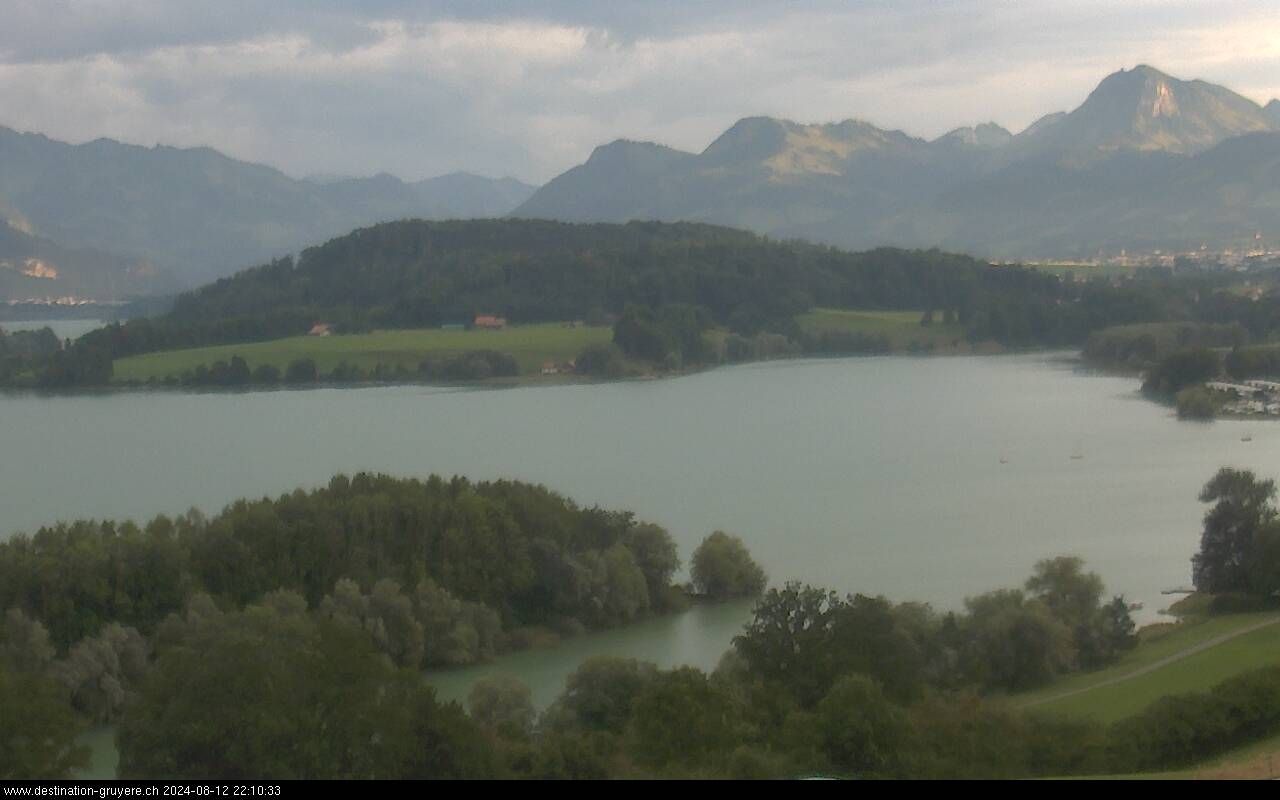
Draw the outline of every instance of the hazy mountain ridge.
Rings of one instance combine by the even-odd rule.
[[[812,125],[761,117],[742,119],[697,155],[646,143],[620,141],[597,150],[587,162],[550,181],[514,212],[519,216],[585,221],[696,220],[741,226],[771,235],[804,237],[854,248],[879,246],[942,247],[1002,258],[1075,257],[1105,249],[1239,244],[1269,230],[1280,239],[1280,201],[1273,158],[1280,144],[1280,100],[1263,107],[1229,90],[1200,81],[1181,81],[1144,65],[1106,77],[1075,111],[1048,114],[1015,136],[994,123],[952,130],[932,142],[858,121]]]
[[[534,188],[511,179],[496,180],[458,173],[411,183],[389,176],[321,181],[296,180],[270,167],[238,161],[209,148],[142,147],[104,139],[73,145],[0,127],[0,206],[32,233],[69,247],[126,254],[173,271],[188,285],[198,284],[379,220],[408,217],[436,218],[499,215],[509,212],[532,192]]]
[[[47,239],[30,234],[0,219],[0,301],[38,301],[70,298],[118,301],[141,295],[172,293],[181,287],[172,274],[146,261],[91,249],[66,247]]]

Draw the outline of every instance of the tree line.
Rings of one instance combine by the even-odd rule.
[[[590,659],[568,678],[563,695],[539,715],[520,681],[501,677],[477,682],[464,707],[439,701],[416,671],[426,664],[470,663],[543,625],[562,630],[623,621],[670,596],[677,557],[665,532],[620,512],[578,508],[543,488],[507,482],[407,481],[358,474],[314,492],[230,505],[218,518],[157,519],[144,528],[62,525],[0,546],[0,587],[9,592],[0,640],[0,761],[15,775],[62,775],[84,761],[73,735],[84,720],[117,722],[122,774],[128,777],[789,777],[814,773],[867,777],[1018,777],[1125,772],[1181,766],[1280,730],[1280,673],[1273,668],[1238,676],[1207,692],[1169,697],[1111,727],[1016,709],[1000,697],[1113,663],[1137,642],[1129,606],[1074,556],[1043,559],[1023,585],[973,596],[956,611],[791,583],[766,590],[716,670],[664,669],[630,659]],[[1224,467],[1199,496],[1208,506],[1192,578],[1223,612],[1273,605],[1280,585],[1280,519],[1274,482]],[[711,598],[758,595],[767,579],[739,539],[716,531],[691,555],[692,592]]]
[[[158,516],[147,522],[79,521],[43,527],[31,535],[17,534],[0,544],[0,608],[17,608],[44,624],[59,651],[115,622],[149,633],[170,614],[180,611],[194,593],[206,593],[218,603],[242,606],[278,589],[298,591],[310,605],[320,605],[342,580],[352,581],[380,607],[414,605],[420,621],[430,620],[443,608],[454,608],[449,621],[480,619],[474,626],[518,635],[522,629],[541,627],[568,632],[619,624],[681,605],[685,592],[670,581],[681,563],[667,531],[624,512],[582,507],[543,487],[507,481],[473,483],[462,478],[402,480],[380,475],[335,476],[324,488],[257,500],[238,500],[210,518],[194,510],[178,517]],[[461,638],[477,641],[471,630]]]
[[[1151,269],[1124,281],[1069,282],[1045,272],[1010,266],[993,266],[963,255],[884,248],[858,253],[795,241],[778,241],[737,230],[696,223],[579,224],[512,219],[432,222],[404,220],[367,227],[303,252],[298,259],[282,258],[180,296],[168,313],[113,324],[83,336],[68,350],[37,359],[7,377],[7,384],[55,387],[107,383],[113,359],[160,350],[250,342],[303,334],[320,320],[347,334],[379,328],[419,328],[466,322],[481,313],[501,314],[514,323],[616,318],[615,343],[629,356],[655,363],[705,363],[711,356],[701,332],[713,325],[736,336],[721,360],[743,360],[758,351],[777,352],[779,336],[806,352],[879,352],[886,342],[875,337],[805,334],[796,327],[795,315],[816,307],[914,310],[962,324],[967,338],[1019,347],[1081,345],[1090,332],[1118,324],[1169,320],[1238,321],[1259,342],[1280,323],[1280,306],[1269,310],[1228,297],[1220,278],[1178,277]]]

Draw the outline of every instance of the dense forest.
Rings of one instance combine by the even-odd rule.
[[[619,512],[579,508],[539,486],[358,475],[313,492],[232,504],[215,517],[156,518],[141,529],[128,523],[75,523],[47,528],[0,545],[0,581],[5,607],[0,632],[0,777],[57,777],[83,766],[86,754],[74,736],[85,724],[116,724],[122,776],[182,778],[637,777],[783,777],[816,774],[870,777],[1022,777],[1143,771],[1182,766],[1280,730],[1280,672],[1274,667],[1239,675],[1204,693],[1170,696],[1111,726],[1037,713],[1002,701],[1003,695],[1112,663],[1136,643],[1134,625],[1123,597],[1107,598],[1102,581],[1073,556],[1042,560],[1022,586],[973,596],[955,611],[791,583],[766,590],[716,670],[664,669],[626,658],[591,658],[569,676],[561,697],[539,714],[525,685],[506,675],[478,680],[464,705],[440,702],[418,671],[425,665],[466,663],[542,631],[614,624],[680,603],[670,583],[679,562],[666,532]],[[1195,584],[1225,611],[1274,606],[1280,538],[1275,483],[1225,468],[1204,487],[1204,532],[1193,566]],[[713,598],[759,595],[767,580],[738,538],[716,531],[691,556],[692,589]]]
[[[383,475],[336,476],[326,488],[269,499],[236,502],[209,519],[194,511],[175,518],[159,516],[144,524],[80,521],[52,526],[0,542],[0,608],[19,608],[45,625],[56,648],[65,648],[115,622],[150,634],[168,615],[181,611],[196,592],[209,595],[214,602],[240,607],[276,590],[296,591],[312,606],[331,602],[414,609],[419,622],[438,623],[448,636],[433,636],[433,646],[411,664],[469,663],[546,631],[570,632],[619,624],[682,605],[684,596],[670,581],[680,563],[669,535],[660,527],[635,520],[631,513],[581,508],[545,488],[514,482],[472,483],[464,479],[396,480]]]
[[[170,313],[114,324],[84,336],[65,352],[44,356],[10,372],[6,382],[51,387],[109,382],[112,359],[158,350],[265,340],[304,333],[319,320],[341,332],[465,323],[478,314],[501,315],[513,323],[578,320],[615,322],[615,344],[628,356],[660,364],[672,357],[684,364],[803,352],[881,352],[885,344],[872,335],[808,335],[796,328],[796,314],[815,308],[924,310],[926,318],[958,322],[969,341],[992,341],[1015,347],[1079,345],[1092,332],[1111,325],[1172,320],[1238,321],[1260,342],[1280,325],[1280,301],[1254,302],[1220,290],[1226,277],[1175,276],[1169,271],[1149,270],[1130,280],[1075,283],[1043,271],[987,264],[959,254],[882,248],[857,254],[797,241],[775,241],[742,231],[695,223],[576,224],[511,219],[437,222],[403,220],[362,229],[291,257],[250,269],[179,297]],[[700,335],[715,326],[734,336],[722,352],[711,353]]]

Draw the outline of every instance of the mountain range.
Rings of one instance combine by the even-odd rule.
[[[957,129],[931,141],[853,120],[832,124],[804,124],[761,116],[740,120],[698,154],[650,143],[620,140],[597,148],[586,162],[551,180],[514,211],[515,215],[576,221],[691,220],[738,226],[779,237],[798,237],[854,248],[885,245],[958,249],[986,258],[1017,259],[1084,257],[1103,251],[1238,246],[1262,238],[1280,241],[1280,100],[1262,106],[1225,88],[1201,81],[1182,81],[1146,65],[1110,74],[1074,111],[1049,114],[1016,135],[993,123]]]
[[[140,147],[105,139],[73,145],[0,127],[0,300],[88,293],[96,299],[113,299],[180,286],[195,286],[378,221],[401,218],[491,217],[506,214],[531,194],[534,188],[513,179],[490,179],[462,172],[410,183],[389,175],[323,180],[294,179],[270,167],[238,161],[209,148]],[[42,279],[22,274],[25,262],[36,250],[48,267]],[[65,276],[89,274],[96,259],[101,277],[97,282],[69,281]]]
[[[108,300],[198,285],[375,222],[414,217],[434,219],[503,216],[610,222],[638,219],[708,222],[858,249],[878,246],[941,247],[995,260],[1077,258],[1128,250],[1252,247],[1257,237],[1280,242],[1280,99],[1261,105],[1228,89],[1198,80],[1183,81],[1145,65],[1106,76],[1077,109],[1046,115],[1016,135],[994,123],[958,128],[931,141],[854,119],[828,124],[805,124],[767,117],[744,117],[697,154],[649,142],[620,140],[597,147],[587,160],[538,188],[510,179],[492,179],[461,173],[409,183],[392,176],[292,178],[270,167],[238,161],[209,148],[140,147],[105,139],[74,145],[0,127],[0,300],[73,294]]]

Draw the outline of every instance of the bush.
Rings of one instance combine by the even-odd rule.
[[[609,378],[618,378],[626,375],[626,364],[621,350],[614,344],[590,345],[580,353],[575,362],[575,368],[578,373],[594,377]]]
[[[1272,666],[1242,674],[1221,683],[1209,691],[1168,696],[1158,700],[1141,713],[1114,725],[1110,734],[1113,769],[1120,772],[1166,769],[1189,765],[1280,730],[1280,666]]]
[[[313,359],[299,359],[290,362],[285,372],[284,381],[291,384],[314,383],[318,378],[318,372],[316,364]]]
[[[465,353],[450,357],[429,357],[419,364],[419,375],[428,380],[473,381],[483,380],[493,377],[513,377],[519,374],[519,363],[509,354],[488,350],[479,350]]]
[[[1176,394],[1175,400],[1178,417],[1183,419],[1210,420],[1214,418],[1218,409],[1218,404],[1209,390],[1201,386],[1194,386],[1183,389]]]
[[[269,364],[262,364],[255,368],[252,373],[252,382],[256,384],[275,384],[280,382],[281,376],[279,369],[273,365]]]

